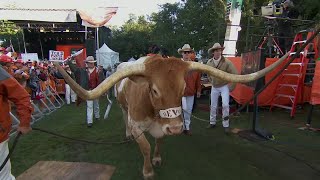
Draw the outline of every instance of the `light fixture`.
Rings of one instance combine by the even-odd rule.
[[[69,29],[68,30],[67,28],[65,32],[70,32]]]
[[[40,32],[44,32],[44,28],[42,26],[40,29]]]

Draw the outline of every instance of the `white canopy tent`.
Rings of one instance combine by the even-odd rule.
[[[132,57],[126,62],[131,62],[136,61],[136,59]]]
[[[112,67],[117,63],[119,63],[119,53],[114,51],[111,49],[105,44],[103,44],[103,45],[100,49],[96,50],[97,64],[100,65],[101,65],[105,68],[109,67],[108,66]]]

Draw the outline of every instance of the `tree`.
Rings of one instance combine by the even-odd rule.
[[[112,47],[112,48],[120,53],[120,59],[123,61],[127,61],[130,57],[134,57],[137,58],[146,54],[147,50],[150,45],[151,39],[150,37],[153,26],[152,24],[145,19],[145,17],[141,16],[137,17],[131,14],[129,19],[123,26],[119,28],[113,29],[112,38],[110,43],[110,47]]]
[[[111,42],[111,46],[119,52],[122,57],[121,59],[126,60],[133,56],[136,58],[147,53],[147,50],[150,45],[155,44],[168,50],[170,55],[178,56],[177,49],[188,42],[196,51],[203,50],[205,57],[208,49],[216,42],[223,44],[226,29],[225,14],[226,0],[184,0],[173,4],[167,3],[160,6],[160,11],[147,18],[141,17],[130,16],[129,20],[120,28],[113,29],[113,34]],[[239,33],[239,38],[237,44],[237,49],[239,53],[254,49],[266,29],[265,18],[255,16],[261,14],[261,6],[267,5],[268,0],[243,0],[242,8],[242,14],[241,23],[242,29]],[[308,19],[317,21],[319,24],[320,18],[320,0],[292,0],[295,4],[295,9],[299,14],[299,19]],[[298,31],[315,25],[309,24],[297,27],[297,24],[293,24],[296,26],[293,30]]]
[[[163,5],[161,5],[161,11],[157,13],[153,13],[150,18],[150,19],[154,25],[153,31],[152,31],[151,35],[152,39],[151,39],[153,43],[168,50],[169,54],[174,54],[176,51],[176,49],[179,45],[178,44],[180,40],[179,38],[180,34],[178,34],[178,25],[179,23],[177,18],[180,8],[178,3],[173,4],[167,3]]]
[[[23,42],[22,39],[22,30],[18,27],[12,22],[8,21],[1,21],[0,30],[0,39],[2,42],[1,46],[5,47],[9,47],[12,44],[16,51],[20,51]]]

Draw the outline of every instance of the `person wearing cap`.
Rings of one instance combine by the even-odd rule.
[[[66,92],[65,96],[66,102],[69,106],[70,102],[70,98],[71,100],[71,102],[74,103],[76,102],[76,94],[70,87],[65,80],[65,88]],[[71,70],[69,65],[66,65],[65,68],[66,71],[73,80],[75,80],[75,76],[73,72]]]
[[[10,75],[14,75],[14,73],[12,67],[13,63],[13,59],[12,58],[8,56],[3,54],[3,55],[0,56],[0,61],[3,67],[3,69],[5,69]]]
[[[210,81],[212,85],[211,94],[211,102],[210,119],[210,123],[208,127],[209,128],[214,128],[216,125],[216,114],[219,96],[221,95],[222,99],[222,116],[223,120],[222,123],[226,133],[228,134],[230,132],[229,125],[229,93],[234,90],[236,84],[234,83],[230,83],[226,81],[213,77],[208,76]],[[213,56],[212,58],[208,60],[207,65],[211,66],[225,72],[233,74],[238,74],[238,73],[235,67],[232,62],[223,56],[222,57],[222,52],[224,48],[219,43],[215,43],[208,51],[208,54]]]
[[[191,117],[194,101],[194,95],[197,94],[197,98],[199,98],[201,94],[201,85],[200,81],[201,75],[199,72],[194,71],[190,71],[184,77],[186,85],[182,99],[182,106],[184,113],[184,131],[183,131],[186,135],[190,135],[192,134],[190,128],[191,121]],[[178,49],[178,53],[182,55],[182,60],[185,61],[192,61],[191,56],[194,51],[190,46],[190,45],[185,43],[183,47]]]
[[[17,114],[20,121],[19,128],[18,126],[17,132],[25,134],[31,131],[30,122],[32,112],[32,108],[30,100],[30,96],[22,86],[11,76],[2,68],[0,66],[0,127],[0,163],[2,164],[7,156],[9,152],[8,146],[9,136],[11,130],[12,124],[12,120],[10,114],[10,104],[11,102],[15,105]],[[15,179],[11,172],[11,164],[9,160],[0,172],[0,180],[8,180]]]
[[[2,47],[0,47],[0,55],[4,55],[8,52],[6,52],[6,48]]]
[[[23,66],[24,61],[21,59],[17,59],[19,60],[14,61],[14,64],[16,68],[14,71],[14,78],[24,87],[26,87],[26,82],[29,78],[30,77],[28,73],[28,68]]]
[[[28,60],[26,63],[27,67],[31,69],[31,68],[33,65],[32,61],[29,59]]]

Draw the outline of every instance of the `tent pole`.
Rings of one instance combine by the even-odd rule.
[[[96,50],[100,49],[99,48],[99,27],[97,27],[96,30],[96,35],[97,49]]]
[[[22,30],[23,39],[24,47],[25,55],[27,53],[26,49],[26,45],[25,40],[24,30]]]
[[[44,57],[42,44],[40,34],[39,35],[39,39],[40,45],[42,56],[42,60],[44,60]]]
[[[87,30],[87,26],[85,26],[85,40],[87,40],[87,34],[88,34]]]
[[[96,35],[97,49],[96,48],[97,52],[96,55],[97,61],[97,65],[100,65],[100,60],[99,45],[99,27],[96,27]],[[99,59],[98,57],[99,55]]]
[[[19,42],[19,37],[17,37],[18,44],[19,52],[21,52],[20,41]]]

